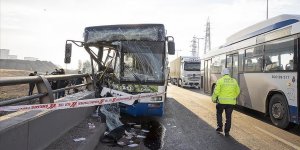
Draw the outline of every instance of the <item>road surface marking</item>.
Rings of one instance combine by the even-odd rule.
[[[300,147],[296,145],[281,138],[273,134],[258,127],[255,127],[255,128],[268,135],[280,141],[285,144],[294,148],[298,150],[300,150]]]

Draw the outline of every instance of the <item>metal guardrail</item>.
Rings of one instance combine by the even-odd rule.
[[[22,97],[14,99],[0,101],[0,106],[5,106],[14,104],[26,101],[29,101],[38,97],[41,104],[49,103],[53,103],[54,102],[54,98],[53,93],[56,93],[71,89],[74,89],[79,87],[86,86],[88,90],[94,90],[92,77],[88,74],[70,74],[68,75],[49,75],[45,76],[41,75],[40,76],[18,77],[1,77],[0,80],[0,87],[3,86],[9,86],[13,85],[24,84],[35,83],[37,87],[38,93],[33,95],[27,96]],[[51,86],[49,82],[49,81],[68,80],[74,79],[77,78],[81,78],[79,77],[83,77],[86,79],[86,83],[84,84],[77,85],[59,89],[52,90]]]

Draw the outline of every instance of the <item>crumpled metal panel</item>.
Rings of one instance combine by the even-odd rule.
[[[106,104],[108,105],[103,105],[100,109],[100,110],[106,117],[106,124],[109,130],[110,131],[111,131],[123,125],[123,123],[119,120],[120,116],[120,109],[118,104]]]

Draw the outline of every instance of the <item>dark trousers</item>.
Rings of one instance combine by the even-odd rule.
[[[60,91],[62,92],[58,92],[58,98],[64,97],[65,95],[65,91]]]
[[[232,114],[234,106],[235,105],[222,104],[218,104],[216,105],[217,113],[217,122],[218,128],[222,128],[223,127],[222,116],[223,110],[225,110],[226,118],[225,128],[225,132],[229,132],[231,127],[231,122]]]
[[[35,83],[30,83],[29,86],[29,90],[28,95],[32,95],[33,94],[34,86],[35,88]]]

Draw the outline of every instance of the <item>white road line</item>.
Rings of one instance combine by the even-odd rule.
[[[294,148],[297,150],[300,150],[300,147],[296,145],[281,138],[273,134],[258,127],[255,127],[255,128],[268,135],[280,141],[285,144]]]

